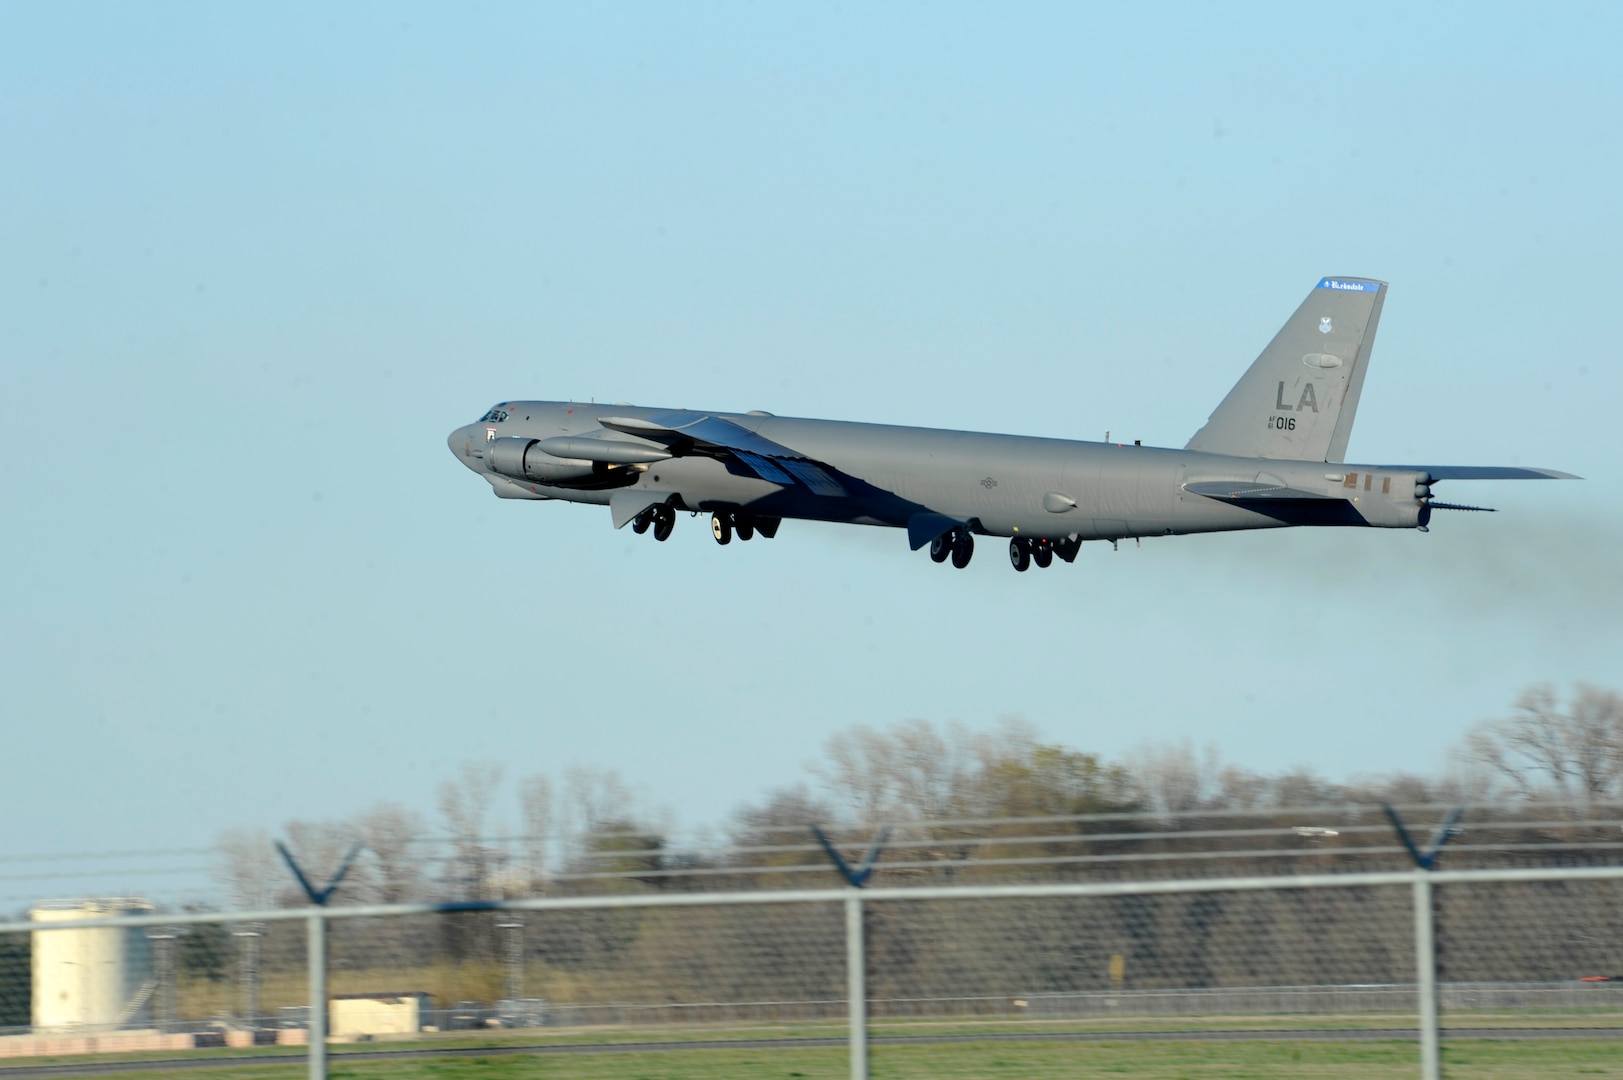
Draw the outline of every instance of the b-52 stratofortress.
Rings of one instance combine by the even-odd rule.
[[[716,542],[774,537],[785,518],[904,528],[912,549],[928,548],[932,560],[967,567],[978,536],[1009,538],[1009,559],[1017,571],[1075,560],[1082,542],[1293,526],[1361,526],[1427,530],[1434,511],[1484,509],[1435,500],[1436,484],[1464,480],[1574,478],[1555,470],[1519,467],[1349,464],[1344,459],[1387,286],[1373,279],[1324,277],[1183,449],[781,417],[764,412],[727,413],[544,401],[504,401],[448,437],[452,453],[504,499],[573,501],[608,505],[614,525],[667,540],[680,510],[708,514]]]

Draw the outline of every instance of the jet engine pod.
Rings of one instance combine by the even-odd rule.
[[[491,471],[507,477],[554,483],[566,482],[592,477],[594,464],[589,460],[554,457],[539,449],[538,440],[519,437],[505,437],[493,440],[486,446],[485,463]]]

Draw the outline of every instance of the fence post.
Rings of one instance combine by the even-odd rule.
[[[307,934],[309,999],[309,1080],[327,1080],[327,986],[325,922],[321,908],[315,907],[309,913]]]
[[[860,891],[853,890],[845,898],[846,924],[850,1065],[852,1080],[868,1080],[868,1066],[867,995],[863,900]]]
[[[1415,956],[1419,1005],[1419,1027],[1422,1080],[1441,1080],[1441,1065],[1433,884],[1426,869],[1416,869],[1414,883]]]

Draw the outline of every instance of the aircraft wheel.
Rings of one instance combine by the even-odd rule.
[[[1051,544],[1046,540],[1040,540],[1035,543],[1032,555],[1033,560],[1039,568],[1046,569],[1052,565],[1054,554]]]
[[[716,512],[712,517],[712,530],[713,536],[719,545],[726,545],[732,540],[732,524],[729,516]]]
[[[955,568],[962,569],[968,565],[972,558],[974,547],[973,535],[965,531],[960,530],[952,549],[952,563]]]
[[[735,524],[735,529],[737,537],[740,541],[749,541],[755,536],[755,527],[748,519],[740,519]]]
[[[953,535],[949,532],[933,539],[930,546],[930,557],[934,563],[943,563],[953,552]]]
[[[668,506],[660,506],[654,512],[653,536],[656,541],[663,542],[669,538],[674,528],[675,518],[674,511]]]
[[[1018,572],[1024,572],[1029,568],[1032,558],[1031,552],[1025,542],[1019,537],[1010,539],[1009,550],[1009,557],[1014,570]]]
[[[634,518],[631,524],[633,531],[638,535],[646,533],[653,523],[655,514],[653,509],[645,509]]]

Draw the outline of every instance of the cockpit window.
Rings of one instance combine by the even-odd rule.
[[[509,415],[508,411],[500,408],[493,408],[482,418],[481,422],[490,423],[499,423],[505,421]]]

